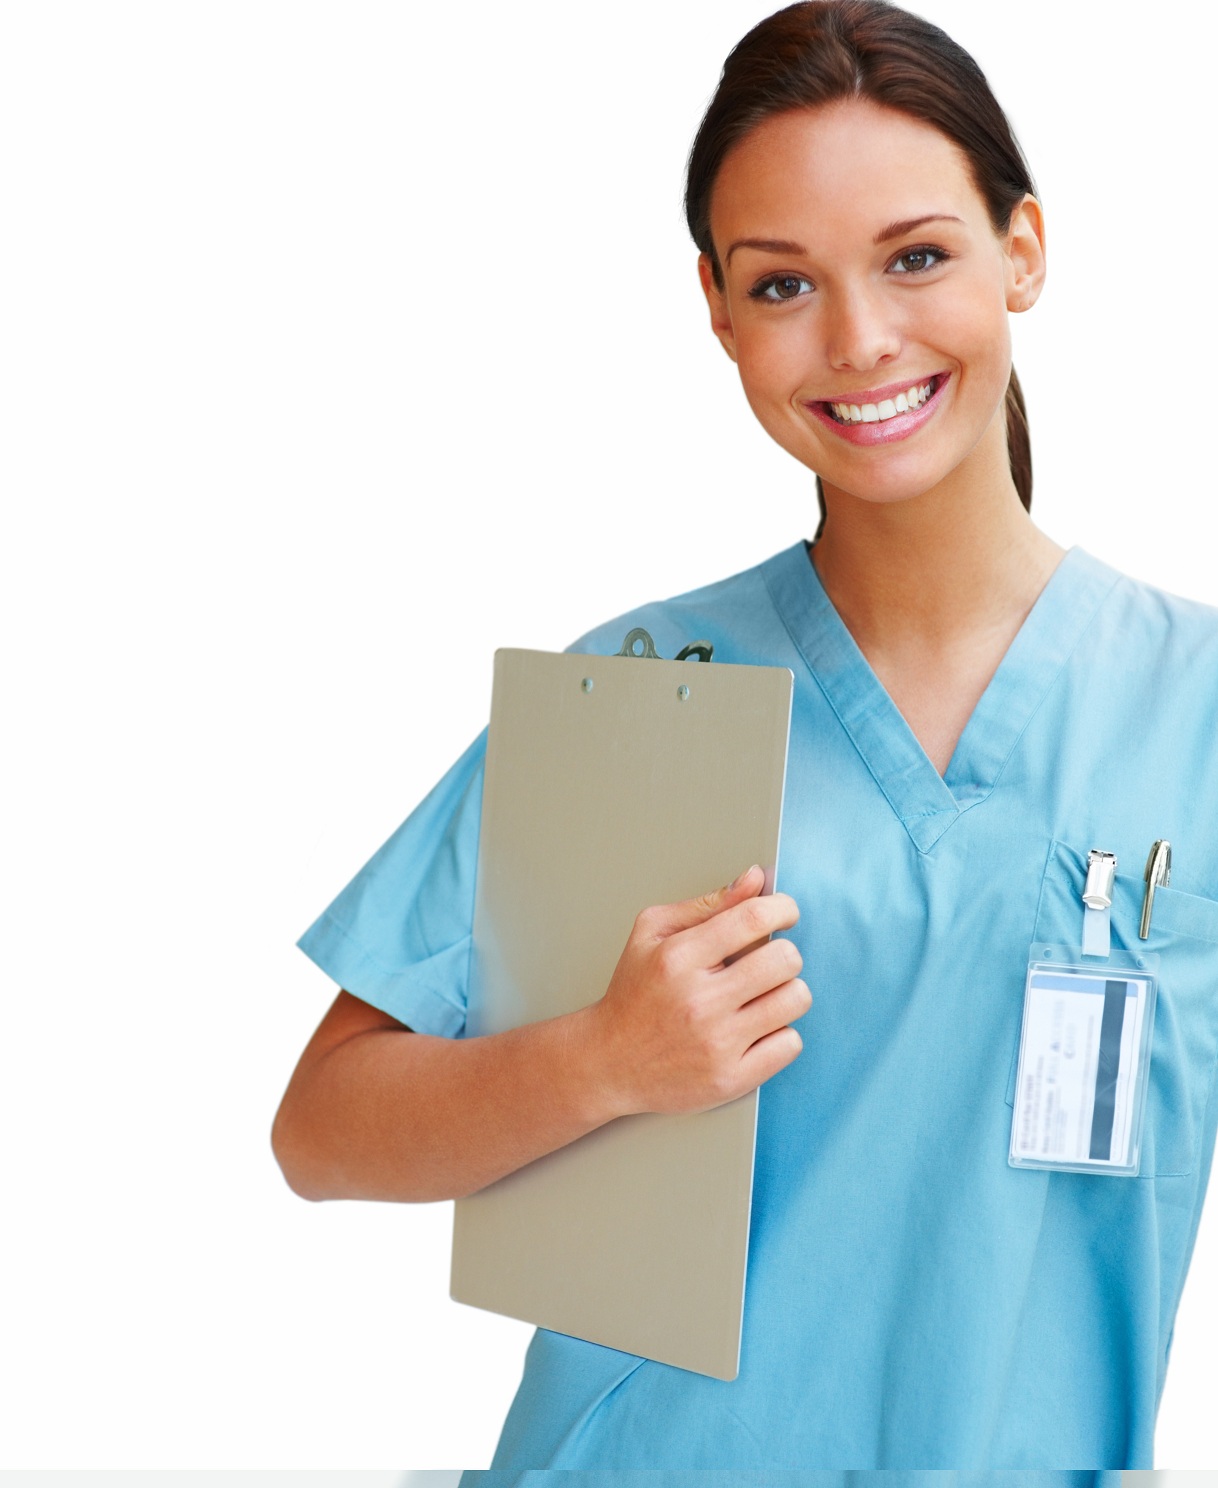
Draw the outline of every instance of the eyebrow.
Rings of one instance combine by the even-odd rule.
[[[931,222],[942,221],[962,222],[963,220],[953,215],[938,213],[931,213],[917,218],[895,221],[874,237],[873,244],[878,246],[895,238],[903,236]]]
[[[923,216],[892,222],[873,238],[875,247],[911,232],[924,225],[938,221],[963,222],[961,218],[948,214],[932,213]],[[803,245],[787,240],[756,238],[739,239],[730,246],[725,257],[725,266],[730,263],[732,255],[737,248],[751,248],[765,252],[805,256],[807,251]]]
[[[728,250],[725,259],[725,266],[730,263],[732,255],[738,248],[747,247],[766,252],[801,255],[806,255],[806,249],[799,244],[785,240],[750,238],[735,241]]]

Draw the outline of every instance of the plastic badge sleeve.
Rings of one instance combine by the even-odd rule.
[[[1035,945],[1029,957],[1017,1073],[1009,1162],[1012,1166],[1114,1176],[1138,1175],[1157,987],[1158,956],[1114,951],[1104,958],[1085,956],[1076,948]]]

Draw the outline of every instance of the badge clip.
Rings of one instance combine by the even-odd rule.
[[[1110,926],[1110,914],[1117,862],[1116,854],[1092,848],[1088,856],[1087,875],[1082,894],[1084,913],[1082,951],[1085,956],[1108,958],[1111,949]]]

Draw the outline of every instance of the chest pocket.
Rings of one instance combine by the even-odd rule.
[[[1159,976],[1140,1174],[1144,1178],[1186,1175],[1194,1169],[1200,1152],[1208,1100],[1218,1062],[1218,901],[1169,888],[1156,889],[1148,941],[1138,937],[1144,886],[1142,878],[1117,873],[1111,912],[1112,947],[1135,954],[1148,951],[1159,955]],[[1079,944],[1082,914],[1081,894],[1086,874],[1086,852],[1054,841],[1043,878],[1032,942],[1046,946]],[[1006,1092],[1007,1105],[1014,1107],[1018,1046],[1012,1053]]]

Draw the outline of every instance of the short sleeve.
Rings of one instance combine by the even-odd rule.
[[[454,1037],[462,1035],[465,1025],[486,735],[484,731],[296,944],[341,987],[419,1032]]]

